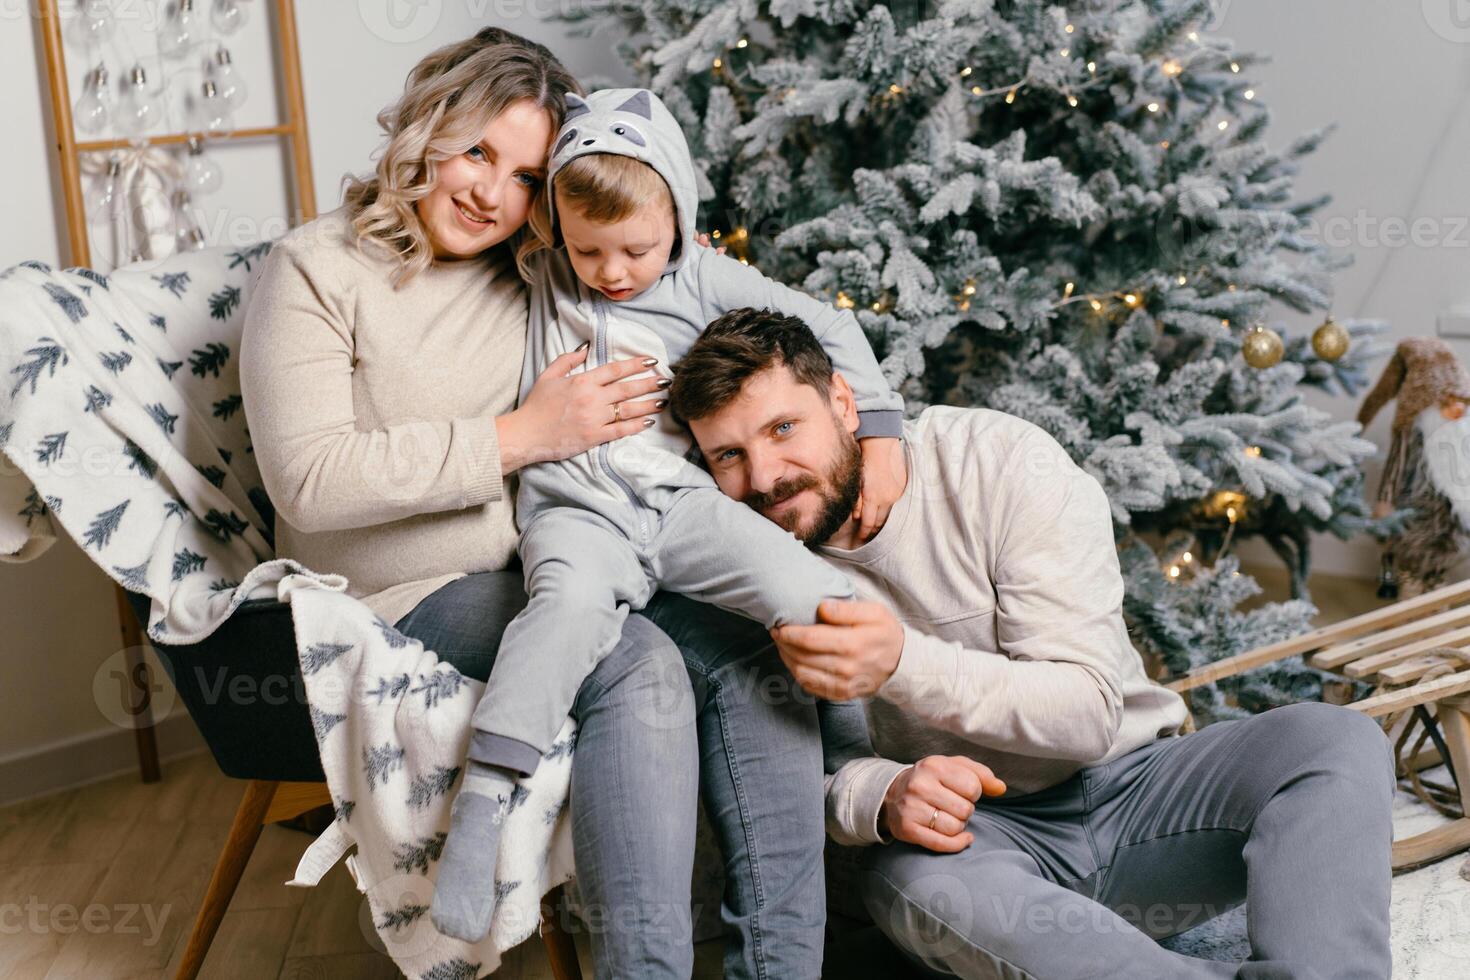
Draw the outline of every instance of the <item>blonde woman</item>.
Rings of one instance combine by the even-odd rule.
[[[652,425],[657,381],[636,356],[577,374],[585,350],[558,357],[517,405],[528,308],[516,257],[548,240],[542,189],[550,143],[577,82],[545,47],[493,28],[432,53],[411,70],[402,99],[378,116],[388,138],[372,177],[348,180],[344,206],[287,234],[271,252],[247,313],[241,356],[242,393],[263,482],[277,510],[276,551],[317,570],[345,574],[352,594],[471,678],[487,679],[505,626],[527,602],[515,554],[514,473],[534,461],[565,458]],[[783,671],[759,625],[671,595],[625,621],[620,644],[582,684],[573,712],[580,729],[572,776],[572,820],[580,891],[601,925],[590,934],[598,976],[688,977],[691,971],[690,882],[700,761],[705,760],[704,792],[728,863],[726,976],[814,977],[819,973],[825,906],[822,877],[822,756],[811,698],[781,695],[730,709],[718,695],[722,683],[757,683]]]

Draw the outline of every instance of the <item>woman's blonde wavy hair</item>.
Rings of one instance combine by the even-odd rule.
[[[387,138],[371,177],[344,177],[344,201],[360,249],[366,244],[382,248],[399,263],[391,281],[398,287],[431,265],[434,255],[429,237],[414,205],[429,193],[437,178],[437,163],[463,153],[480,140],[486,125],[510,105],[527,99],[550,113],[553,132],[561,128],[567,92],[584,93],[577,81],[546,47],[499,28],[485,28],[466,40],[437,49],[418,63],[408,76],[402,97],[376,117]],[[529,233],[512,236],[507,242],[517,242],[516,258],[522,277],[527,277],[527,257],[552,242],[544,182],[537,190],[530,209]]]

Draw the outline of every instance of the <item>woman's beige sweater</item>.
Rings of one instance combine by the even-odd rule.
[[[316,571],[344,574],[349,589],[391,625],[441,585],[472,571],[503,569],[515,553],[514,485],[503,480],[495,418],[516,407],[528,318],[524,287],[509,256],[496,249],[477,259],[436,263],[398,289],[391,285],[392,262],[356,248],[341,208],[295,229],[275,244],[249,302],[242,340],[240,377],[249,430],[263,483],[276,509],[276,551]]]

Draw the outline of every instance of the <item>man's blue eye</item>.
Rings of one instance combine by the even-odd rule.
[[[731,457],[735,451],[733,450],[728,450],[720,455],[719,460],[723,461]]]
[[[780,434],[784,434],[783,430],[787,429],[795,423],[789,422],[780,423],[775,430]]]

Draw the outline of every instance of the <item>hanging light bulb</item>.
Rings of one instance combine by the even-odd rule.
[[[116,28],[116,23],[113,17],[109,0],[85,0],[77,6],[77,11],[68,29],[68,40],[80,47],[87,48],[99,46],[112,38]]]
[[[198,39],[199,26],[193,0],[178,0],[169,6],[165,22],[159,29],[157,36],[159,48],[166,57],[178,59],[185,56],[192,42]]]
[[[73,117],[76,128],[85,133],[98,133],[107,127],[110,114],[104,95],[108,80],[108,73],[105,65],[100,63],[86,77],[82,95],[78,97],[73,109]]]
[[[172,202],[175,214],[176,231],[175,236],[175,244],[177,252],[195,251],[204,247],[205,243],[204,237],[191,213],[191,197],[187,190],[180,188],[174,193]]]
[[[187,152],[183,170],[181,185],[189,194],[207,195],[218,191],[222,183],[222,171],[212,158],[204,153],[202,142],[198,136],[190,136],[187,141]]]
[[[236,0],[215,0],[211,13],[211,22],[217,31],[223,35],[233,34],[248,22],[248,7]]]
[[[107,224],[115,218],[120,207],[121,197],[121,159],[114,155],[109,158],[108,167],[105,173],[99,175],[89,188],[85,197],[85,211],[90,221],[97,224]]]
[[[214,81],[207,79],[202,83],[199,94],[195,99],[190,109],[191,121],[191,130],[209,136],[217,136],[231,129],[232,123],[229,108],[224,99],[220,97]]]
[[[209,77],[214,81],[218,94],[232,111],[238,110],[246,99],[247,89],[240,72],[233,64],[230,52],[225,47],[219,47],[209,67]]]
[[[129,138],[140,137],[155,124],[160,115],[147,87],[146,75],[142,65],[135,64],[130,73],[130,78],[119,101],[116,112],[116,125]]]

